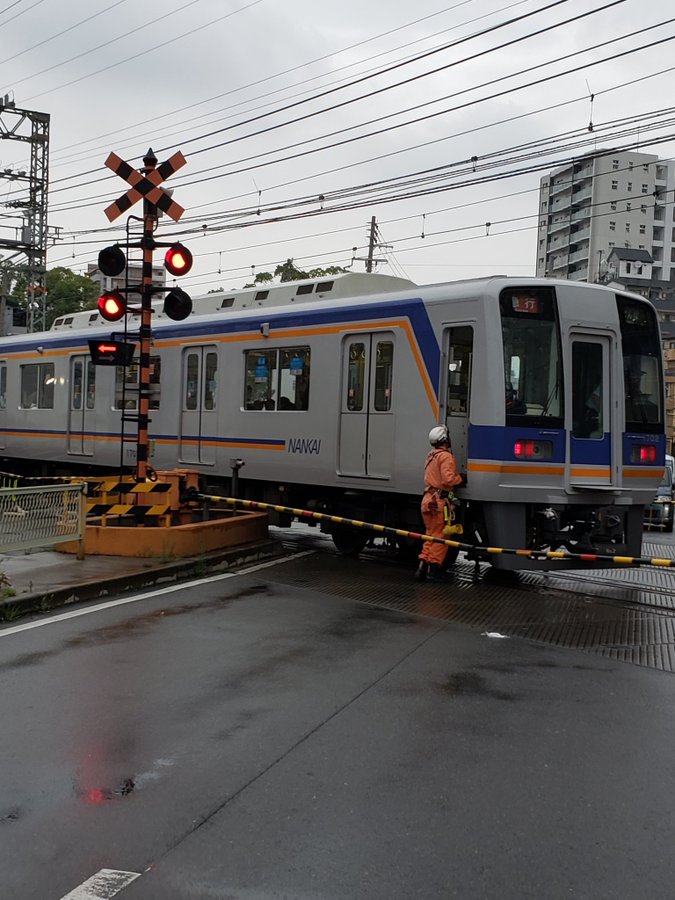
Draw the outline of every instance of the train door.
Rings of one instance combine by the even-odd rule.
[[[217,440],[217,376],[218,360],[216,345],[205,345],[183,349],[182,362],[182,394],[179,442],[179,451],[181,463],[214,465],[216,460],[215,454]]]
[[[0,449],[4,449],[6,445],[5,436],[7,397],[7,366],[5,362],[0,362]]]
[[[393,403],[393,373],[395,342],[393,332],[377,332],[347,336],[343,344],[341,412],[338,469],[339,475],[381,478],[390,478],[393,463],[395,422]]]
[[[445,421],[451,438],[453,452],[460,468],[465,469],[467,457],[468,427],[470,407],[470,395],[473,355],[473,327],[469,325],[455,325],[445,330],[443,343],[444,367],[446,374],[445,392],[441,394],[439,421]]]
[[[571,383],[566,386],[566,394],[571,400],[572,419],[570,432],[569,479],[571,487],[585,485],[611,486],[616,482],[615,468],[613,464],[612,421],[614,405],[611,401],[611,340],[609,336],[582,334],[572,332],[570,336],[571,354],[571,366],[568,371]]]
[[[93,441],[96,392],[96,368],[89,356],[79,355],[70,358],[70,380],[68,432],[68,453],[76,455],[93,456]]]

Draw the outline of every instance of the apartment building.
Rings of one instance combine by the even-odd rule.
[[[671,452],[675,452],[675,224],[674,220],[675,164],[651,154],[623,151],[599,151],[584,156],[551,172],[540,180],[536,275],[600,283],[647,296],[655,305],[661,324],[666,392],[665,402],[667,446]]]
[[[538,240],[536,275],[592,282],[607,281],[612,276],[610,254],[614,248],[646,251],[650,258],[650,281],[665,283],[675,281],[675,244],[673,240],[673,203],[667,201],[675,188],[675,164],[651,154],[613,150],[593,152],[554,170],[540,180]]]

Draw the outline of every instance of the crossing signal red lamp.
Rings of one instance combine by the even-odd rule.
[[[192,301],[189,295],[184,291],[178,288],[174,288],[166,295],[164,303],[164,312],[170,319],[181,321],[188,317],[192,310]]]
[[[108,321],[117,321],[125,316],[127,304],[126,300],[119,291],[114,290],[103,293],[99,298],[97,305],[101,317]]]
[[[184,245],[177,243],[170,246],[166,253],[164,263],[167,270],[172,276],[181,276],[186,274],[191,270],[193,263],[193,254]]]
[[[105,248],[99,252],[98,261],[98,268],[104,275],[113,277],[122,273],[126,266],[126,256],[119,245],[114,245]]]

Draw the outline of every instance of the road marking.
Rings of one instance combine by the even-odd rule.
[[[102,869],[86,881],[64,896],[61,900],[109,900],[140,876],[141,873],[107,869]]]
[[[249,574],[312,554],[317,551],[309,550],[297,553],[290,556],[262,563],[237,571],[191,581],[183,582],[145,593],[106,602],[82,609],[77,609],[51,617],[46,619],[14,626],[0,632],[0,638],[25,631],[127,604],[149,599],[188,588],[192,588]]]

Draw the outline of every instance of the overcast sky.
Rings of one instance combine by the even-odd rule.
[[[377,271],[407,277],[422,284],[497,273],[534,275],[539,171],[516,172],[536,166],[547,169],[572,155],[606,147],[633,147],[666,158],[675,157],[675,127],[666,111],[675,101],[675,18],[672,0],[418,0],[414,5],[396,0],[169,0],[161,4],[133,0],[0,0],[0,98],[8,93],[18,107],[51,115],[49,224],[60,236],[49,252],[48,268],[63,264],[82,274],[103,246],[124,236],[125,216],[110,226],[103,209],[126,190],[126,184],[103,165],[111,150],[137,167],[150,146],[162,161],[181,149],[188,163],[166,183],[186,212],[178,225],[162,218],[158,238],[183,240],[195,253],[194,271],[180,283],[194,295],[219,287],[234,289],[292,256],[299,267],[349,265],[362,272],[370,220],[375,216],[383,242]],[[28,168],[27,144],[0,140],[0,170]],[[20,184],[1,179],[0,204],[21,197]],[[0,206],[0,222],[12,207]]]

